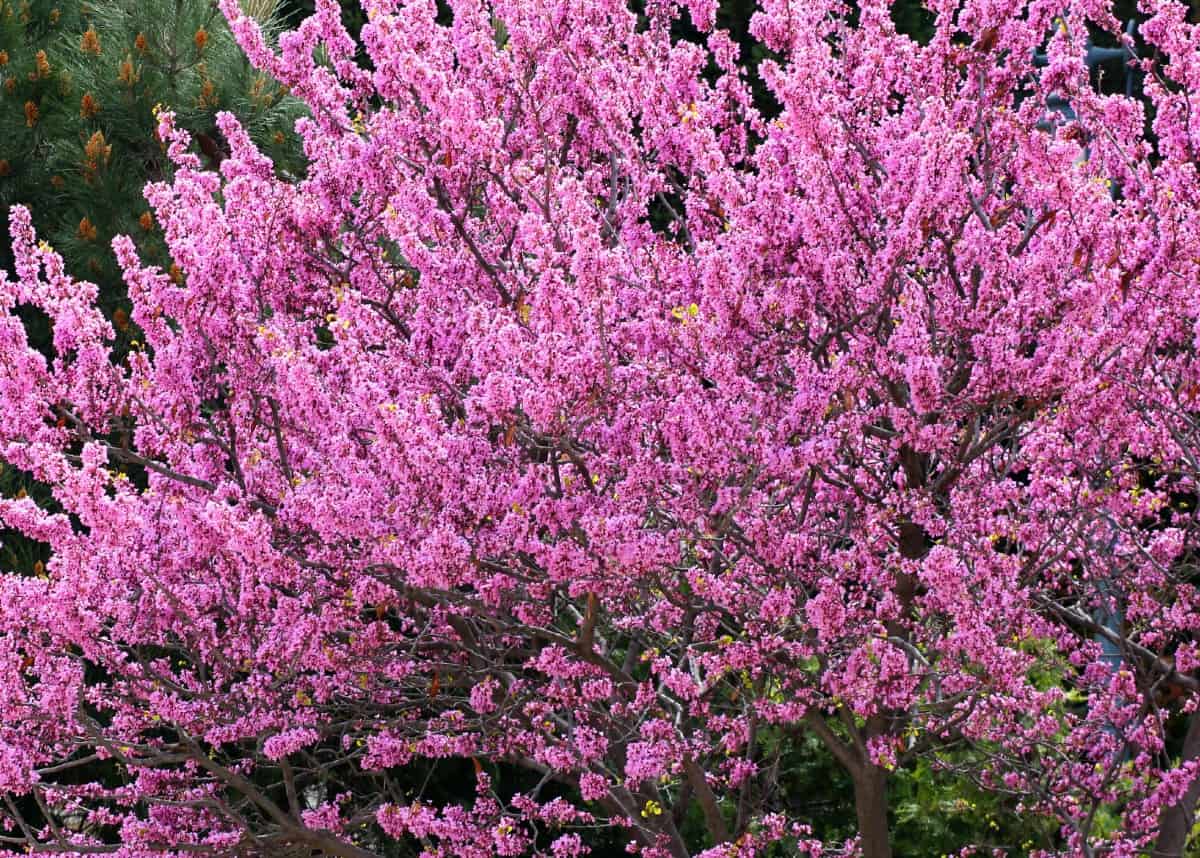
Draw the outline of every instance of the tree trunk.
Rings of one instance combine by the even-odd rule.
[[[887,787],[887,772],[883,769],[868,763],[852,773],[854,788],[857,820],[860,833],[863,858],[892,858],[889,835]]]
[[[1197,800],[1200,796],[1200,777],[1192,781],[1183,797],[1178,804],[1163,809],[1160,816],[1159,832],[1152,855],[1156,858],[1181,858],[1194,821]],[[1189,725],[1182,751],[1182,761],[1186,762],[1200,757],[1200,714],[1192,714],[1189,718]]]

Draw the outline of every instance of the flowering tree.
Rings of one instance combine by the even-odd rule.
[[[652,3],[640,19],[618,2],[461,0],[443,27],[432,2],[372,2],[362,37],[372,68],[362,69],[331,1],[271,51],[234,1],[221,4],[250,60],[307,102],[305,180],[281,179],[231,115],[220,118],[230,155],[211,173],[166,111],[157,125],[176,172],[146,190],[184,283],[139,264],[129,239],[116,240],[142,348],[115,363],[94,287],[75,280],[15,209],[16,278],[0,281],[4,310],[36,305],[53,320],[54,358],[34,352],[16,315],[0,319],[0,458],[54,487],[54,504],[0,500],[2,523],[52,549],[43,575],[5,578],[0,606],[0,839],[12,851],[127,855],[582,855],[592,827],[617,828],[642,856],[762,855],[776,842],[799,854],[889,856],[888,776],[922,757],[1013,799],[1023,813],[1055,819],[1063,855],[1180,854],[1195,809],[1200,726],[1178,748],[1170,726],[1199,700],[1194,502],[1200,470],[1194,283],[1200,274],[1194,112],[1200,80],[1196,30],[1172,0],[1147,2],[1149,137],[1142,103],[1092,92],[1080,54],[1088,26],[1121,32],[1101,3],[937,1],[935,36],[924,46],[895,33],[886,3],[764,2],[751,31],[777,57],[760,68],[782,111],[770,120],[754,110],[733,42],[712,27],[714,4],[696,0],[686,9],[707,45],[673,41],[674,4]],[[820,844],[773,790],[789,744],[815,735],[854,781],[858,839]],[[472,801],[432,801],[404,772],[444,758],[470,761]],[[1079,121],[1046,131],[1044,104],[1051,92],[1069,97]],[[681,823],[694,809],[706,831],[689,839]],[[531,773],[515,787],[496,776],[517,768]]]

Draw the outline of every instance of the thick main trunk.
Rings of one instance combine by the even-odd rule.
[[[868,764],[852,774],[855,796],[856,812],[860,835],[863,858],[892,858],[889,835],[887,787],[887,773],[884,769]]]
[[[1197,801],[1200,797],[1200,777],[1192,781],[1180,802],[1173,806],[1164,808],[1160,815],[1159,832],[1152,855],[1156,858],[1181,858],[1194,822]],[[1192,714],[1189,718],[1189,725],[1182,751],[1182,760],[1186,762],[1200,757],[1200,714]]]

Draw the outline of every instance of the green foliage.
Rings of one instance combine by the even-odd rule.
[[[0,0],[0,197],[0,204],[23,203],[31,208],[38,231],[62,253],[72,274],[97,281],[107,311],[115,314],[125,294],[109,244],[114,234],[132,235],[147,261],[167,263],[165,248],[141,191],[146,183],[164,177],[166,157],[154,136],[156,105],[175,110],[180,125],[195,134],[211,165],[220,159],[222,146],[214,118],[219,109],[231,111],[244,123],[257,143],[284,169],[299,170],[298,143],[292,128],[302,108],[275,82],[249,67],[214,4],[182,0],[108,0],[100,4],[65,0]],[[254,5],[272,31],[272,5],[259,0]],[[117,312],[118,329],[126,327]]]
[[[890,785],[894,839],[893,847],[896,856],[929,856],[952,854],[965,841],[1005,850],[1004,854],[1014,856],[1028,855],[1032,849],[1053,849],[1058,841],[1056,826],[1051,822],[1031,815],[1017,813],[1012,801],[997,793],[984,791],[950,769],[941,768],[928,759],[920,759],[910,768],[897,770]],[[956,769],[966,768],[971,753],[960,751],[946,755],[943,761]]]
[[[912,765],[898,768],[889,779],[890,827],[895,858],[926,858],[953,853],[966,841],[1002,849],[1013,858],[1029,854],[1033,849],[1052,849],[1060,845],[1056,824],[1039,817],[1016,812],[1014,798],[981,789],[961,772],[978,771],[984,762],[980,753],[963,746],[945,751],[938,756],[918,759]],[[762,729],[758,740],[763,758],[772,759],[779,752],[773,797],[778,806],[812,826],[814,836],[830,842],[852,838],[857,831],[853,784],[844,770],[814,734],[792,734],[785,740],[775,727]],[[704,843],[699,820],[690,829],[684,828],[692,843]]]

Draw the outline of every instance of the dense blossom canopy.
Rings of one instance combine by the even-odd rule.
[[[771,54],[759,70],[781,110],[762,116],[711,0],[648,3],[641,17],[616,0],[457,0],[441,24],[433,0],[370,0],[363,65],[330,0],[271,51],[234,0],[221,3],[248,57],[310,106],[299,127],[310,164],[302,181],[278,176],[230,114],[220,119],[230,156],[211,172],[164,109],[157,132],[176,169],[146,192],[182,277],[141,266],[128,238],[115,240],[142,338],[126,361],[111,359],[112,327],[19,208],[12,213],[17,275],[0,280],[0,459],[52,487],[54,503],[0,499],[0,522],[52,549],[43,574],[0,582],[0,841],[12,854],[433,856],[582,855],[596,827],[613,829],[646,858],[787,854],[888,856],[887,779],[919,759],[950,767],[1060,831],[1057,845],[1034,854],[1130,856],[1183,843],[1195,799],[1200,727],[1180,747],[1167,727],[1200,701],[1195,501],[1200,465],[1198,336],[1200,35],[1174,0],[1145,0],[1145,101],[1096,93],[1081,59],[1090,26],[1132,43],[1096,0],[934,0],[935,34],[924,46],[895,31],[886,3],[765,0],[750,29]],[[773,788],[788,744],[816,736],[854,781],[859,838],[822,844]],[[423,760],[472,760],[470,801],[430,801],[403,777]],[[37,307],[53,322],[53,354],[33,350],[14,308]],[[1044,106],[1052,93],[1069,99],[1077,118],[1055,124]],[[531,771],[527,786],[499,788],[498,767]],[[671,37],[681,14],[704,34],[701,45]],[[682,821],[694,808],[704,831],[684,837]]]

